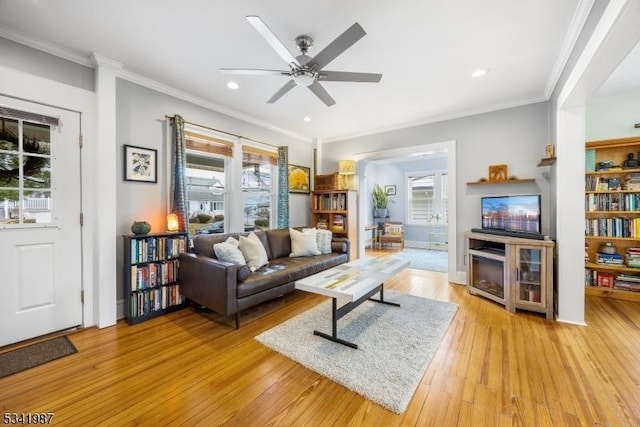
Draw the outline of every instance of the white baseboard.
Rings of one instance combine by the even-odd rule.
[[[466,272],[464,271],[457,271],[455,277],[450,279],[449,281],[457,284],[466,286]]]
[[[405,240],[405,247],[410,248],[426,249],[439,250],[447,251],[448,247],[446,243],[440,243],[442,244],[434,243],[430,243],[423,241],[415,241]]]

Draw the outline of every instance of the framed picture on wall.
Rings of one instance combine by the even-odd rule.
[[[127,145],[124,145],[124,180],[128,181],[157,183],[157,150],[153,149]]]
[[[310,194],[310,168],[306,167],[289,164],[288,166],[289,184],[289,193],[299,193]]]
[[[388,195],[396,195],[396,185],[385,185],[385,193]]]

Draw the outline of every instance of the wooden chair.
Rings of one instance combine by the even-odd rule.
[[[384,223],[382,233],[378,237],[378,243],[381,249],[385,243],[390,243],[393,247],[393,243],[399,243],[402,251],[404,248],[404,236],[403,223],[395,221],[388,221]]]

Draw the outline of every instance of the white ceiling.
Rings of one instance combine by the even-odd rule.
[[[526,1],[488,0],[363,0],[310,2],[286,0],[205,1],[200,0],[0,0],[0,34],[87,65],[92,51],[124,64],[122,76],[157,87],[165,86],[191,100],[307,140],[318,138],[327,141],[540,101],[548,99],[592,3],[588,0],[548,0]],[[297,54],[293,39],[300,34],[307,34],[316,40],[308,55],[313,56],[356,21],[368,34],[324,68],[328,70],[383,73],[381,83],[324,82],[323,86],[338,103],[328,108],[306,88],[298,86],[274,104],[265,103],[287,80],[281,76],[233,76],[240,88],[234,91],[225,87],[231,76],[219,73],[219,68],[249,68],[288,69],[285,63],[246,20],[245,15],[259,15],[292,53]],[[473,79],[470,74],[478,68],[489,68],[486,77]],[[302,121],[305,115],[313,119],[309,122]]]

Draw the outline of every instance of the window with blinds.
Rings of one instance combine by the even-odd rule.
[[[243,155],[242,164],[242,184],[244,211],[245,230],[256,229],[267,229],[272,227],[274,218],[274,207],[276,203],[276,186],[275,179],[277,175],[277,152],[250,145],[243,145],[242,150]]]
[[[227,214],[228,200],[227,187],[229,167],[229,162],[233,155],[233,142],[193,129],[185,130],[185,139],[187,151],[186,158],[186,181],[190,228],[191,234],[203,234],[222,233],[226,230],[224,220]]]

